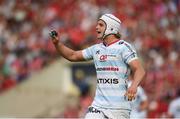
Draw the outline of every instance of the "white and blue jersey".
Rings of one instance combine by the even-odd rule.
[[[127,81],[128,77],[130,73],[130,68],[128,64],[133,60],[138,58],[137,55],[136,51],[134,49],[130,44],[123,40],[119,40],[108,46],[106,46],[102,43],[94,45],[88,48],[83,50],[83,56],[86,60],[90,60],[93,59],[95,65],[97,76],[97,83],[96,92],[92,106],[97,108],[118,109],[122,109],[131,110],[130,102],[125,99],[124,96],[128,86]]]

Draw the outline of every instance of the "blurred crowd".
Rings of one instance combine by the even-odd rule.
[[[122,20],[122,39],[132,43],[136,48],[146,70],[146,75],[145,79],[142,83],[142,86],[146,92],[149,100],[148,117],[165,117],[168,110],[168,106],[171,101],[176,98],[176,94],[180,83],[180,28],[180,0],[48,0],[1,0],[0,3],[0,93],[16,85],[49,64],[55,60],[58,56],[49,38],[49,33],[52,29],[56,29],[60,33],[61,41],[73,49],[78,50],[99,42],[96,38],[95,28],[98,17],[104,13],[112,13]],[[81,107],[84,107],[90,103],[91,98],[84,97],[81,102]],[[77,110],[76,108],[71,112],[78,117]],[[70,110],[63,116],[66,117],[71,116]]]

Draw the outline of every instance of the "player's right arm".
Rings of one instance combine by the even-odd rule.
[[[75,51],[65,46],[63,43],[59,42],[58,35],[56,31],[51,31],[50,34],[50,36],[55,47],[58,53],[66,59],[70,61],[76,62],[81,61],[85,61],[84,56],[83,58],[82,50],[78,51]]]

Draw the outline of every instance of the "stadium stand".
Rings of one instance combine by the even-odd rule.
[[[15,117],[19,118],[44,117],[54,117],[57,115],[61,114],[66,106],[73,102],[74,103],[77,99],[78,94],[79,96],[79,91],[76,86],[72,84],[71,78],[68,76],[71,76],[71,71],[67,71],[72,69],[63,61],[61,61],[57,60],[56,62],[52,63],[49,67],[45,68],[41,71],[34,75],[29,79],[28,79],[5,93],[1,94],[0,103],[1,107],[0,108],[0,117],[10,118]],[[53,77],[51,76],[54,75]]]

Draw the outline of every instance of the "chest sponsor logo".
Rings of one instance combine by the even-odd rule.
[[[106,61],[107,59],[107,55],[100,55],[99,60],[102,61]]]
[[[119,71],[119,68],[117,67],[99,67],[95,70],[100,71]]]
[[[97,78],[97,83],[100,84],[118,84],[119,82],[117,78],[99,78],[98,80]]]
[[[118,60],[118,57],[115,55],[97,55],[97,59],[102,62],[109,60]]]

